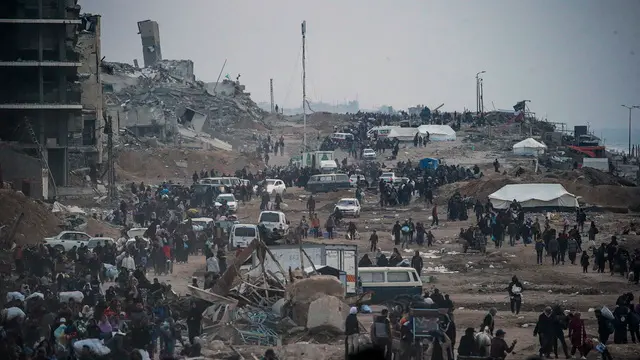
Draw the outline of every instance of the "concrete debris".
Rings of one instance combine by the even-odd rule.
[[[348,305],[341,300],[334,296],[324,296],[310,303],[307,318],[307,329],[313,333],[324,330],[340,334],[344,333],[345,327],[345,319],[349,313]],[[327,311],[327,309],[331,309],[334,311]]]
[[[119,116],[120,120],[119,127],[131,129],[139,136],[143,133],[148,133],[150,128],[162,138],[170,139],[174,136],[179,136],[178,123],[194,130],[220,136],[221,131],[231,127],[242,127],[246,130],[253,123],[261,122],[267,113],[261,109],[251,100],[250,95],[239,82],[226,79],[219,84],[208,84],[194,79],[193,72],[193,63],[187,60],[161,60],[152,66],[142,69],[138,69],[131,65],[122,63],[102,62],[104,75],[105,93],[110,114],[114,120]]]
[[[291,275],[288,286],[261,265],[246,273],[239,274],[231,265],[224,274],[215,281],[205,278],[205,285],[209,290],[187,286],[192,296],[210,304],[203,312],[203,317],[209,325],[204,327],[205,334],[210,333],[226,343],[241,345],[255,345],[276,346],[282,343],[284,338],[303,339],[309,338],[316,342],[334,342],[337,336],[344,333],[344,320],[348,313],[348,306],[344,300],[345,290],[342,284],[336,277],[319,275],[308,278],[296,278]],[[253,241],[246,252],[250,254],[267,246]],[[247,259],[241,252],[235,260],[243,264]],[[267,250],[267,255],[272,256]]]

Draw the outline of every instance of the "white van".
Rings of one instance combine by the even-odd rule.
[[[257,226],[253,224],[234,224],[231,229],[229,233],[229,245],[230,249],[244,248],[248,247],[251,242],[255,239],[260,239],[259,231]]]
[[[340,141],[353,140],[354,138],[353,134],[349,133],[334,133],[330,136],[332,140],[336,141]]]
[[[258,223],[265,226],[267,230],[271,230],[276,229],[282,230],[285,235],[289,232],[289,222],[286,218],[285,213],[278,211],[262,211],[259,216]]]
[[[362,286],[363,292],[373,292],[371,304],[382,304],[391,301],[400,295],[406,295],[410,296],[421,295],[423,282],[416,270],[410,267],[358,267],[358,273]]]

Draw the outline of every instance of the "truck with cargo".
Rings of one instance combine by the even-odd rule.
[[[358,258],[357,245],[343,244],[310,244],[308,243],[301,246],[316,267],[323,266],[329,266],[342,271],[346,272],[346,282],[347,294],[354,294],[356,290],[358,274]],[[300,249],[300,245],[276,245],[267,247],[286,273],[288,269],[305,268],[311,266],[308,258],[301,253]],[[288,274],[281,274],[280,269],[270,256],[266,254],[264,265],[266,269],[282,279],[288,278]],[[257,253],[255,251],[252,256],[252,265],[255,267],[259,265],[260,261]],[[301,255],[303,258],[301,267]]]
[[[300,167],[312,167],[316,169],[321,170],[322,162],[333,161],[335,162],[335,158],[334,151],[314,151],[312,152],[307,152],[303,153],[300,163]]]

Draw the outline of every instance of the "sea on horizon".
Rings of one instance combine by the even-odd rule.
[[[615,129],[609,128],[591,128],[590,130],[593,134],[601,139],[601,144],[607,148],[607,150],[627,153],[629,146],[629,133],[628,128],[619,128]],[[631,145],[640,145],[640,121],[638,121],[635,128],[632,127],[631,140]]]

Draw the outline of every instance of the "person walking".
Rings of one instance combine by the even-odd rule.
[[[356,307],[351,307],[348,315],[345,321],[346,351],[346,357],[352,354],[356,354],[359,350],[359,332],[360,334],[359,323],[357,317],[357,313],[358,311]]]

